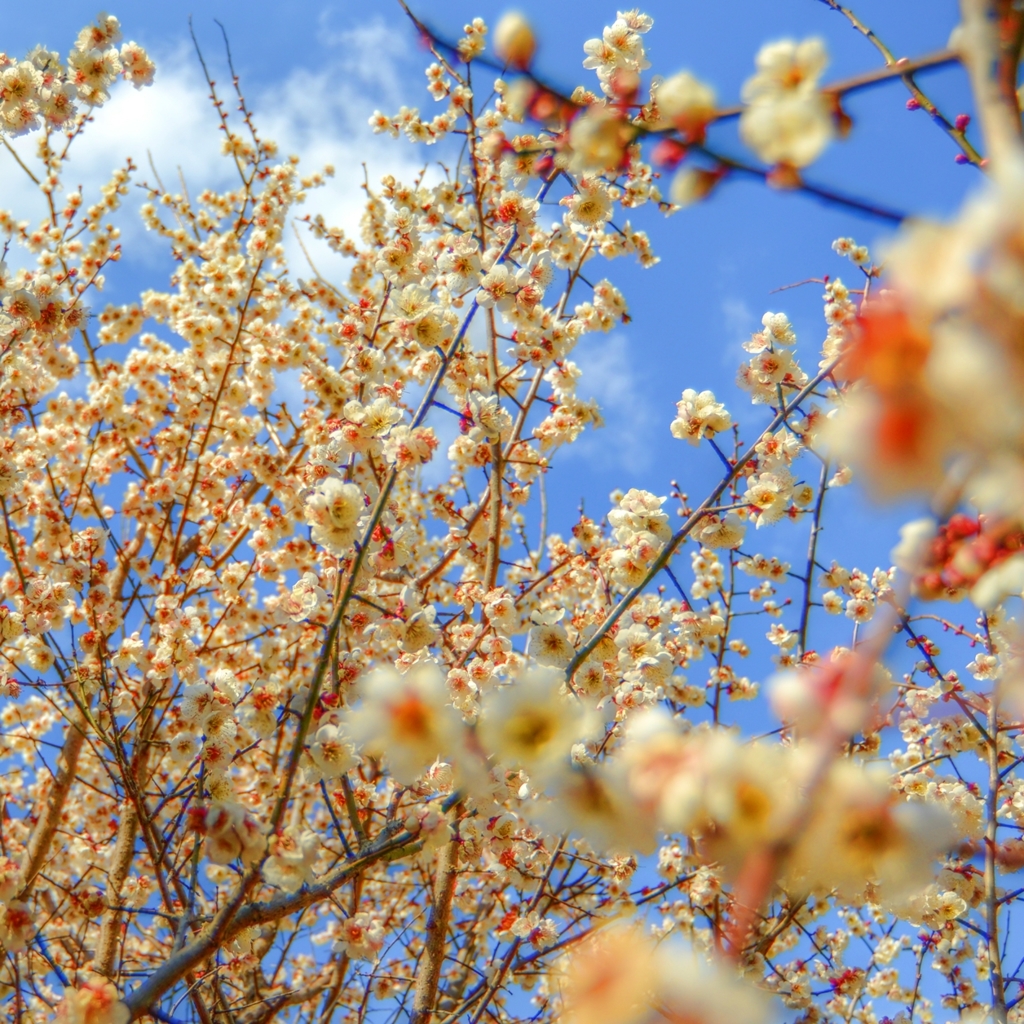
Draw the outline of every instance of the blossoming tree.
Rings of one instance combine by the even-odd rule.
[[[471,24],[450,45],[408,12],[433,53],[426,80],[440,113],[373,113],[373,128],[445,151],[447,171],[368,184],[359,240],[310,212],[302,227],[352,262],[347,282],[297,276],[286,266],[283,232],[332,169],[303,172],[260,132],[234,77],[231,102],[208,81],[237,185],[173,194],[127,161],[96,197],[65,184],[67,156],[119,75],[144,87],[155,67],[108,15],[81,32],[67,59],[40,47],[21,59],[0,54],[0,135],[9,174],[27,174],[48,212],[38,224],[0,210],[1,719],[0,988],[11,1020],[80,1022],[336,1020],[656,1022],[1024,1020],[1019,871],[1024,866],[1021,641],[1013,614],[1024,586],[1024,152],[1017,84],[1024,15],[1011,0],[966,0],[948,51],[900,61],[846,7],[825,0],[873,42],[885,63],[849,81],[825,82],[826,53],[819,39],[766,44],[735,109],[685,70],[646,76],[648,16],[627,10],[584,48],[591,83],[563,96],[531,72],[534,34],[521,16]],[[598,407],[579,397],[574,348],[623,320],[628,305],[604,269],[616,257],[657,262],[640,222],[713,195],[725,175],[742,172],[892,220],[892,212],[807,182],[804,170],[848,124],[842,97],[886,78],[902,83],[989,183],[951,224],[907,224],[882,262],[845,237],[853,284],[826,280],[822,338],[801,346],[784,314],[769,311],[753,329],[738,379],[756,408],[741,419],[693,380],[665,417],[666,443],[721,463],[721,480],[701,499],[630,489],[600,518],[545,506],[542,486],[561,449],[601,422]],[[820,535],[823,518],[857,477],[883,497],[913,493],[930,501],[934,517],[908,524],[889,565],[870,572],[831,560]],[[104,270],[124,257],[115,220],[132,181],[149,193],[142,216],[176,261],[171,280],[124,306],[103,305]],[[935,108],[914,74],[953,61],[969,73],[982,140]],[[707,126],[736,116],[748,163],[709,148]],[[770,552],[776,529],[804,531],[807,559],[793,566]],[[276,375],[301,371],[302,407],[282,400]],[[440,451],[437,418],[456,416],[460,434]],[[430,485],[422,467],[441,460],[449,472]],[[541,203],[562,206],[554,226],[540,223]]]

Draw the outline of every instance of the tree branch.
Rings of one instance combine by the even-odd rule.
[[[413,1009],[409,1024],[429,1024],[432,1017],[444,958],[451,907],[458,875],[459,842],[457,831],[439,852],[432,906],[426,928],[426,943],[418,966],[414,988]]]
[[[1000,55],[996,24],[996,13],[992,0],[961,0],[962,26],[962,56],[969,73],[976,105],[995,174],[1004,178],[1018,178],[1024,171],[1024,145],[1021,140],[1020,115],[1014,95],[1012,102],[1005,95],[998,74]]]
[[[76,775],[78,762],[85,739],[85,723],[77,709],[72,709],[66,730],[64,743],[60,757],[61,764],[47,798],[46,806],[34,829],[27,845],[26,858],[19,878],[17,899],[25,900],[47,856],[54,836],[61,821],[62,813]]]
[[[694,511],[666,545],[645,575],[642,581],[624,595],[584,646],[579,649],[565,670],[565,679],[570,682],[575,672],[617,621],[670,561],[677,548],[698,525],[724,492],[754,456],[761,439],[776,430],[793,410],[826,379],[831,375],[844,356],[840,355],[819,372],[793,399],[789,404],[780,409],[769,425],[760,432],[757,439],[738,459],[732,470],[724,476],[700,506]]]
[[[401,824],[393,823],[376,837],[355,860],[347,862],[330,872],[319,881],[294,894],[284,894],[262,903],[251,903],[239,909],[232,900],[192,942],[172,956],[125,999],[132,1021],[142,1015],[189,971],[208,958],[243,929],[281,919],[325,899],[338,888],[386,856],[414,842],[417,836],[403,830]]]

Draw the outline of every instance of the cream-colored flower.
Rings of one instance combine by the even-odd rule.
[[[327,477],[306,500],[306,518],[312,529],[312,539],[336,555],[344,554],[356,538],[359,520],[365,508],[362,492],[358,486],[352,483],[345,483],[335,477]]]
[[[770,1017],[770,1007],[765,997],[730,964],[710,958],[678,942],[658,946],[638,929],[615,924],[591,937],[572,952],[560,986],[567,1020],[573,1024],[643,1024],[656,1021],[685,1021],[689,1024],[764,1024]]]
[[[618,502],[619,508],[608,513],[608,521],[615,531],[616,538],[622,543],[626,543],[640,533],[649,533],[664,543],[671,538],[668,516],[661,508],[666,499],[632,487]]]
[[[508,684],[488,691],[482,699],[477,732],[483,751],[505,767],[526,769],[532,776],[560,762],[567,762],[572,744],[591,735],[597,722],[580,701],[565,691],[563,673],[553,669],[535,668],[524,673]]]
[[[564,613],[561,610],[544,614],[534,613],[532,620],[534,624],[529,631],[528,653],[539,665],[560,668],[567,666],[576,652],[565,626],[559,621]]]
[[[827,780],[815,800],[815,813],[798,838],[789,869],[790,887],[835,889],[848,899],[863,893],[866,884],[873,883],[889,898],[898,899],[921,887],[930,879],[933,861],[953,841],[955,834],[949,813],[936,801],[909,801],[891,789],[883,773],[868,770],[853,762],[839,761],[832,766]]]
[[[747,105],[740,119],[740,137],[767,163],[804,167],[818,157],[834,134],[831,111],[828,101],[817,89],[817,83],[828,61],[821,39],[811,38],[798,43],[789,39],[765,45],[757,56],[757,73],[744,84],[743,99]]]
[[[266,837],[257,822],[237,803],[216,801],[195,816],[195,823],[200,832],[206,835],[206,854],[214,864],[225,865],[239,858],[246,867],[256,863],[266,849]]]
[[[325,724],[318,728],[309,747],[309,755],[318,772],[324,779],[334,779],[343,775],[358,763],[353,742],[342,728],[334,724]]]
[[[744,110],[740,120],[740,132],[742,140],[765,162],[771,164],[785,164],[799,168],[813,163],[824,150],[834,134],[831,111],[826,100],[818,93],[784,95],[767,102],[753,103]]]
[[[613,205],[607,188],[597,177],[585,177],[580,179],[576,191],[564,201],[569,209],[572,220],[582,228],[586,230],[600,227],[612,217]]]
[[[349,917],[343,918],[340,922],[340,936],[332,947],[334,952],[347,954],[352,960],[375,960],[378,954],[383,947],[386,934],[381,921],[369,913],[361,912]]]
[[[282,603],[283,610],[288,617],[297,622],[310,618],[314,615],[319,605],[325,603],[327,599],[327,594],[319,585],[319,581],[314,573],[307,572],[293,585],[290,595]]]
[[[573,169],[580,172],[596,172],[615,171],[623,164],[627,148],[635,136],[635,130],[614,110],[603,107],[593,107],[575,118],[570,128],[568,141],[572,154]]]
[[[789,39],[766,44],[762,46],[756,57],[757,72],[744,83],[742,97],[745,103],[767,102],[791,94],[800,94],[815,90],[818,82],[828,63],[828,58],[823,39],[812,37],[799,42]]]
[[[536,39],[529,21],[519,11],[510,11],[503,15],[495,27],[493,41],[495,52],[499,58],[512,67],[523,69],[528,68],[536,49]]]
[[[460,717],[448,702],[448,693],[444,677],[434,662],[419,662],[402,675],[391,669],[380,669],[360,681],[358,688],[360,703],[342,715],[346,732],[361,752],[376,757],[386,757],[393,778],[405,785],[410,785],[439,758],[458,764],[461,759],[462,731]]]
[[[115,986],[107,978],[97,977],[85,981],[74,988],[66,988],[54,1019],[61,1024],[128,1024],[130,1013],[128,1006],[120,1000]]]
[[[665,79],[656,89],[654,98],[662,118],[690,137],[699,137],[707,124],[715,115],[716,98],[714,89],[699,80],[688,71],[682,71]]]
[[[706,199],[711,193],[722,178],[722,174],[718,171],[695,167],[683,166],[677,170],[672,179],[669,195],[672,203],[680,207],[686,207]]]
[[[546,789],[549,798],[536,801],[529,809],[530,816],[552,836],[560,835],[567,830],[581,838],[603,855],[650,854],[655,850],[657,825],[656,819],[643,807],[638,807],[629,788],[625,772],[617,762],[602,761],[591,765],[567,762],[548,774]]]
[[[288,829],[270,837],[268,845],[268,858],[262,868],[263,876],[269,884],[274,885],[289,893],[296,892],[306,883],[311,882],[314,876],[313,869],[320,850],[320,841],[315,833],[307,830],[298,835],[294,829]]]
[[[733,422],[724,405],[716,401],[714,393],[708,390],[698,393],[692,389],[685,389],[677,406],[677,415],[671,426],[671,432],[674,437],[687,440],[690,444],[697,445],[701,438],[712,438],[715,434],[731,429]]]
[[[9,952],[16,953],[25,950],[36,932],[36,924],[29,906],[21,900],[13,899],[0,908],[0,940]]]
[[[792,478],[785,471],[777,473],[765,472],[748,478],[744,501],[756,510],[755,522],[758,527],[776,522],[780,519],[788,507],[792,491]]]

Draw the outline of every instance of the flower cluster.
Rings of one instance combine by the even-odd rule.
[[[38,46],[21,62],[0,52],[0,134],[18,135],[39,129],[43,124],[50,128],[74,132],[80,128],[82,115],[78,107],[79,101],[92,109],[109,100],[109,87],[121,75],[137,88],[151,84],[156,67],[142,46],[132,41],[123,43],[118,51],[117,45],[122,36],[117,18],[104,14],[95,24],[82,29],[65,63],[57,53]]]

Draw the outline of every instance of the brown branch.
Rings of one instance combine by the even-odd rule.
[[[1021,130],[1020,119],[1020,105],[1017,91],[1018,87],[1018,74],[1022,45],[1024,45],[1024,12],[1014,0],[997,0],[998,36],[998,57],[995,70],[995,75],[1004,107],[1015,115],[1015,122],[1019,135]]]
[[[801,659],[806,652],[807,635],[813,592],[813,578],[816,561],[816,551],[818,539],[822,529],[821,522],[823,503],[828,486],[828,477],[829,465],[827,460],[823,460],[819,483],[819,488],[813,512],[808,541],[808,548],[804,582],[803,597],[797,647],[798,653]]]
[[[834,0],[820,0],[831,9],[845,16],[855,30],[859,32],[874,45],[886,61],[886,68],[879,70],[889,73],[886,78],[898,74],[915,100],[958,146],[968,161],[977,166],[982,166],[983,158],[966,138],[965,129],[961,129],[947,119],[923,90],[917,85],[912,76],[915,71],[942,65],[959,60],[956,52],[951,50],[941,51],[930,60],[926,58],[914,61],[905,59],[899,60],[871,29],[866,25],[848,8]],[[879,78],[874,81],[884,80]]]
[[[120,937],[122,915],[120,909],[122,888],[130,870],[134,858],[135,844],[139,829],[138,805],[130,798],[123,803],[106,890],[107,909],[104,914],[99,942],[97,946],[94,967],[97,973],[111,978]],[[138,730],[135,755],[129,765],[135,788],[144,790],[147,780],[151,736],[156,724],[156,716],[151,714],[145,717]]]
[[[403,830],[401,824],[395,823],[383,830],[354,860],[346,862],[327,874],[319,881],[294,894],[283,894],[268,901],[240,906],[233,899],[194,940],[174,954],[158,968],[133,992],[125,999],[132,1021],[143,1015],[186,974],[212,955],[244,929],[279,920],[325,899],[338,888],[390,854],[395,854],[416,841],[416,836]]]
[[[944,50],[892,68],[886,67],[823,86],[822,92],[840,95],[908,74],[912,71],[941,66],[956,61],[957,55],[951,51]],[[791,190],[814,196],[830,204],[843,207],[893,223],[900,223],[907,218],[903,214],[827,187],[798,180]],[[721,156],[702,146],[693,145],[689,140],[680,139],[681,144],[714,159],[720,166],[745,173],[765,181],[769,181],[769,169]],[[397,0],[421,35],[433,45],[457,54],[457,47],[430,28],[410,10],[405,0]],[[523,75],[540,90],[550,95],[569,108],[580,109],[580,104],[574,101],[566,92],[548,84],[532,72],[528,71]],[[652,130],[641,125],[630,124],[635,141],[644,138],[679,137],[675,128]],[[745,107],[735,106],[719,111],[713,120],[724,120],[740,115]],[[473,60],[505,73],[509,68],[481,55]]]
[[[33,182],[39,187],[40,181],[22,160],[20,156],[5,138],[0,139],[0,140],[12,156],[17,163]]]
[[[906,215],[893,209],[857,198],[809,181],[801,176],[789,191],[806,193],[822,200],[829,204],[843,207],[891,223],[900,224],[906,220]],[[691,149],[714,161],[722,168],[757,178],[767,183],[771,180],[771,170],[753,164],[723,155],[703,145],[691,145]]]
[[[986,804],[985,862],[984,877],[984,900],[986,917],[987,953],[992,995],[992,1014],[995,1024],[1007,1024],[1007,1005],[999,937],[999,904],[997,888],[998,807],[1001,778],[999,765],[998,718],[998,701],[994,692],[989,708],[986,750],[988,765],[988,790]]]
[[[294,990],[287,990],[279,995],[270,997],[250,1013],[238,1017],[238,1024],[270,1024],[279,1012],[285,1008],[307,1002],[316,998],[328,987],[324,984],[317,984]]]
[[[1021,140],[1020,114],[1015,95],[1011,102],[1004,94],[1003,86],[994,73],[999,66],[1000,56],[1000,44],[997,36],[993,0],[961,0],[962,26],[962,57],[970,75],[972,89],[982,128],[993,164],[993,171],[998,175],[1019,176],[1024,168],[1024,145]]]
[[[67,726],[57,775],[48,794],[45,807],[34,829],[27,845],[26,858],[19,877],[17,899],[25,900],[46,858],[62,817],[63,810],[75,778],[78,762],[85,739],[85,722],[83,716],[73,710]]]
[[[418,967],[414,986],[413,1009],[409,1024],[428,1024],[432,1019],[445,952],[451,907],[458,875],[459,842],[457,832],[441,849],[439,853],[432,905],[426,928],[426,942]]]
[[[485,586],[489,592],[496,586],[501,549],[503,509],[502,498],[502,475],[503,471],[502,446],[500,437],[491,444],[491,473],[489,483],[489,528],[484,578]],[[497,335],[493,307],[488,312],[488,374],[491,379],[491,387],[496,399],[500,400],[500,391],[498,379]]]
[[[956,51],[946,49],[912,59],[905,58],[898,60],[886,51],[882,54],[891,64],[821,86],[823,92],[840,96],[845,95],[888,82],[895,78],[905,78],[919,71],[936,69],[960,62]],[[746,107],[742,103],[717,111],[714,120],[719,121],[740,116]],[[831,0],[820,0],[834,9],[846,11]],[[865,30],[876,46],[881,45],[872,31]]]

